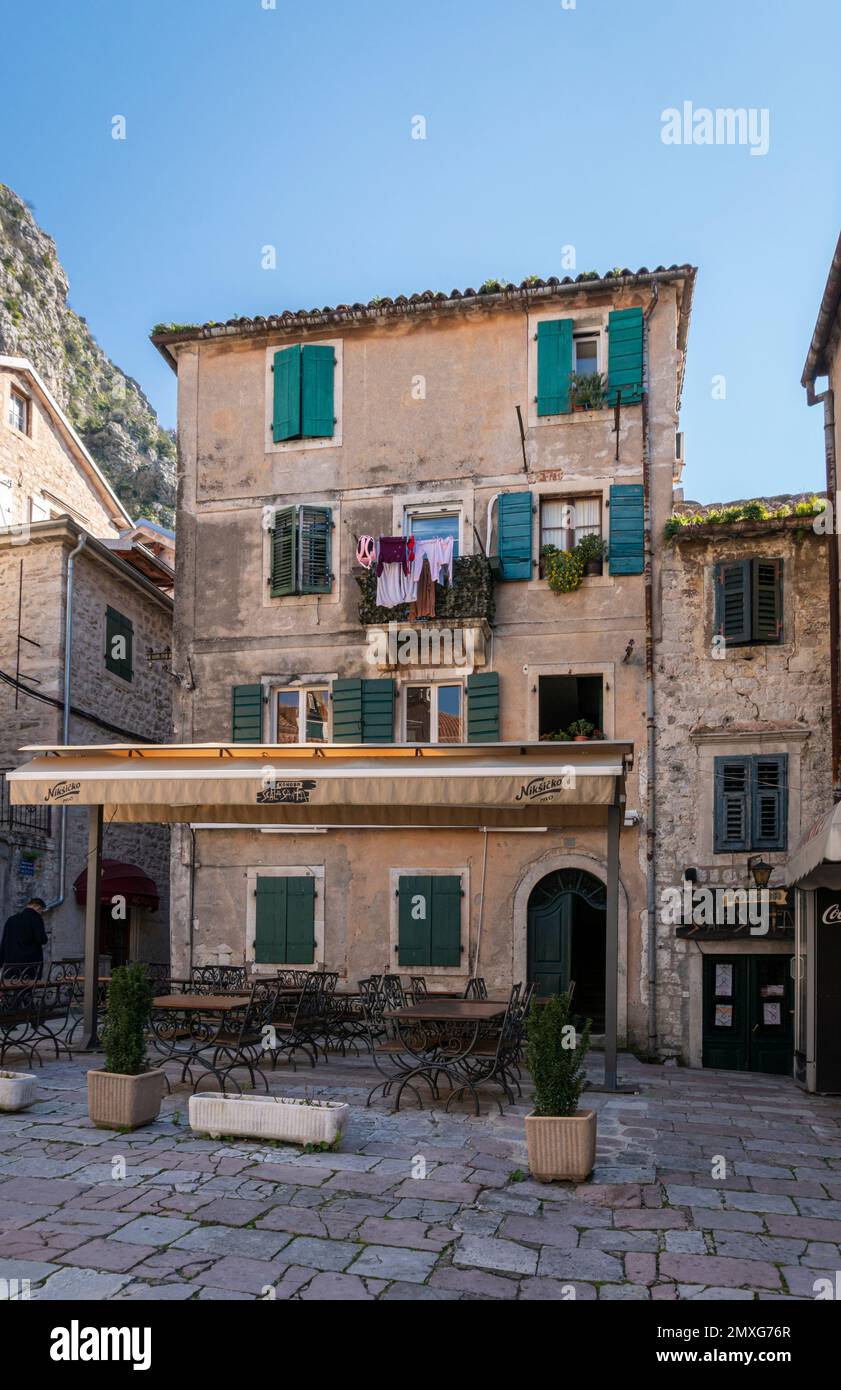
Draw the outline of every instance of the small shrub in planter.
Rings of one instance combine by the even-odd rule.
[[[157,1117],[163,1092],[164,1074],[162,1070],[148,1068],[145,1034],[149,1019],[153,990],[147,972],[141,963],[114,968],[109,987],[107,1008],[102,1038],[105,1055],[105,1069],[88,1072],[88,1105],[90,1119],[99,1127],[130,1130],[151,1122]]]
[[[570,738],[576,741],[589,741],[595,731],[595,727],[590,721],[583,719],[579,719],[570,724],[568,732]]]
[[[584,536],[577,545],[576,550],[583,563],[585,575],[601,575],[603,571],[603,564],[607,551],[607,544],[600,535],[590,533]]]
[[[590,1019],[579,1033],[571,1020],[569,994],[564,994],[549,999],[541,1006],[533,999],[528,1022],[528,1065],[535,1088],[535,1110],[525,1121],[530,1171],[540,1181],[564,1180],[581,1182],[591,1174],[595,1162],[596,1116],[594,1111],[578,1111],[579,1100],[586,1081],[584,1064],[590,1036]]]

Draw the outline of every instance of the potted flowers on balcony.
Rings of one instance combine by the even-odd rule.
[[[163,1070],[148,1068],[145,1032],[150,1015],[153,991],[146,969],[139,962],[114,969],[109,987],[107,1009],[102,1037],[106,1068],[87,1072],[89,1118],[99,1127],[122,1130],[132,1130],[155,1120],[159,1111],[165,1080]]]
[[[587,412],[603,409],[607,404],[607,387],[604,375],[598,372],[582,374],[571,373],[570,378],[570,399],[574,412]]]
[[[529,1165],[532,1175],[540,1181],[584,1181],[593,1171],[596,1147],[596,1115],[594,1110],[578,1111],[579,1100],[586,1081],[584,1064],[590,1036],[590,1020],[579,1032],[570,1018],[570,995],[562,994],[551,998],[541,1006],[533,999],[528,1021],[528,1065],[535,1087],[535,1110],[525,1120]]]
[[[597,576],[602,574],[604,561],[607,551],[607,545],[601,535],[591,533],[583,536],[576,548],[578,554],[583,564],[583,571],[585,576]]]
[[[585,719],[578,719],[570,724],[568,731],[569,737],[574,741],[590,741],[595,731],[595,726],[589,721]]]

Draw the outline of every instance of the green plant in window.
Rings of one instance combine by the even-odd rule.
[[[598,410],[604,408],[607,404],[607,387],[606,380],[603,374],[596,372],[582,374],[570,373],[570,396],[573,407],[589,410]]]
[[[544,574],[553,592],[560,593],[570,593],[579,589],[583,580],[584,563],[577,551],[562,551],[553,546],[542,546],[541,553]]]
[[[580,557],[585,565],[593,561],[603,560],[607,552],[607,545],[601,535],[594,533],[584,535],[576,547],[576,552]]]
[[[589,739],[595,732],[595,726],[589,721],[585,719],[579,719],[571,723],[568,731],[569,735],[572,739],[581,738],[585,738]]]

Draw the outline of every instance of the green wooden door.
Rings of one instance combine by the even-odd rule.
[[[537,995],[542,997],[556,995],[565,991],[569,988],[573,909],[573,894],[569,891],[562,891],[551,899],[545,898],[530,902],[528,918],[528,982],[534,982]]]
[[[750,1032],[749,1069],[765,1073],[791,1075],[793,1059],[793,985],[790,966],[791,956],[756,956],[749,958]]]
[[[731,1070],[748,1070],[748,1057],[749,1018],[747,981],[748,975],[748,958],[744,956],[705,956],[703,962],[703,1066]]]
[[[789,956],[754,955],[750,956],[705,956],[703,966],[703,1066],[724,1069],[789,1075],[792,1065],[793,1029],[793,998]]]

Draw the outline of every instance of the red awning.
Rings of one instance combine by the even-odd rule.
[[[129,906],[149,907],[154,910],[159,906],[159,894],[156,884],[136,865],[103,858],[100,901],[110,903],[115,896],[123,896]],[[80,905],[85,905],[87,898],[87,867],[74,882],[75,897]]]

